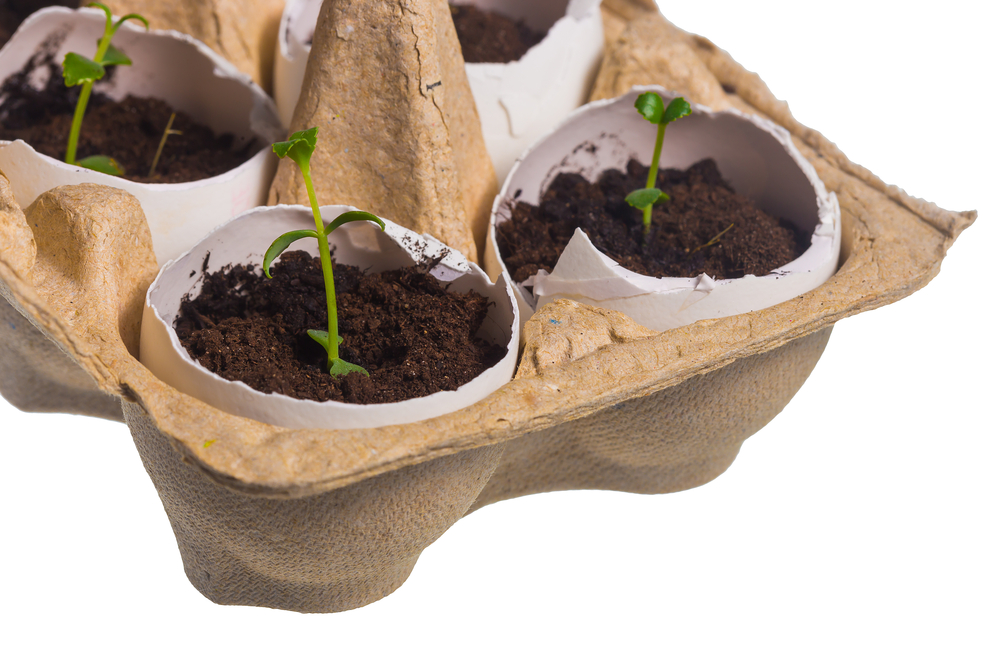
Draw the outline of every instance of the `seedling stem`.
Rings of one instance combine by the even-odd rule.
[[[691,114],[691,106],[681,97],[674,98],[666,107],[659,93],[647,92],[640,95],[635,102],[635,107],[642,116],[652,123],[657,125],[657,132],[651,164],[645,188],[633,191],[626,196],[626,203],[643,211],[643,228],[644,238],[648,236],[651,226],[652,205],[671,199],[668,195],[655,187],[666,126],[671,122]]]
[[[329,373],[334,376],[357,372],[370,375],[364,368],[339,359],[339,344],[342,340],[338,333],[337,309],[334,280],[328,238],[328,234],[343,224],[357,220],[367,220],[377,223],[384,231],[385,225],[376,215],[362,211],[350,211],[342,214],[329,224],[324,227],[310,173],[309,162],[316,145],[318,128],[314,127],[291,135],[288,141],[273,144],[274,151],[280,157],[289,157],[297,164],[305,182],[316,230],[298,230],[285,233],[273,242],[265,254],[263,265],[265,275],[270,278],[270,265],[291,243],[302,238],[312,237],[317,239],[325,288],[328,316],[328,331],[309,330],[308,335],[327,350],[326,366]]]
[[[122,52],[111,45],[111,39],[123,23],[130,19],[140,20],[148,28],[148,20],[137,14],[129,14],[114,22],[110,9],[101,3],[93,2],[87,6],[102,9],[106,16],[105,30],[98,42],[97,50],[92,60],[73,52],[67,53],[63,62],[63,73],[65,85],[69,87],[83,84],[74,114],[66,151],[65,162],[82,166],[113,175],[122,175],[122,170],[114,159],[107,156],[90,156],[77,162],[76,155],[82,122],[91,93],[94,81],[102,79],[106,72],[106,66],[115,65],[129,65],[133,62]]]

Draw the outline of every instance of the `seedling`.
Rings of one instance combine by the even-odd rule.
[[[307,334],[327,351],[327,371],[334,376],[345,375],[351,372],[358,372],[370,376],[364,368],[339,359],[339,344],[344,341],[338,334],[336,297],[328,237],[329,233],[345,223],[358,220],[368,220],[376,223],[384,230],[385,226],[382,220],[370,213],[362,211],[350,211],[340,215],[328,225],[323,225],[310,173],[309,162],[317,144],[318,127],[293,133],[287,141],[275,143],[271,146],[279,158],[289,157],[296,163],[303,177],[306,187],[314,219],[316,230],[297,230],[280,235],[266,251],[263,263],[264,274],[270,279],[270,265],[292,242],[308,237],[317,239],[325,288],[328,316],[328,331],[308,330]]]
[[[78,165],[104,173],[119,176],[124,174],[117,162],[111,157],[102,155],[91,156],[77,161],[76,154],[81,126],[94,82],[102,78],[106,72],[106,66],[115,65],[131,65],[132,61],[122,52],[111,45],[111,39],[121,25],[129,19],[139,20],[149,29],[148,20],[137,14],[129,14],[114,22],[110,9],[101,3],[92,2],[88,6],[102,9],[107,17],[103,36],[98,41],[97,50],[93,59],[89,59],[79,54],[71,52],[66,54],[63,63],[63,73],[65,85],[71,87],[82,84],[82,88],[74,114],[65,157],[65,162]]]
[[[645,188],[632,191],[626,197],[626,203],[643,211],[643,223],[644,237],[650,233],[652,206],[670,199],[669,195],[654,186],[659,168],[659,163],[666,126],[671,122],[691,114],[691,106],[681,97],[674,98],[666,107],[659,93],[647,92],[640,95],[635,102],[635,107],[644,118],[657,126],[657,133],[652,160]]]

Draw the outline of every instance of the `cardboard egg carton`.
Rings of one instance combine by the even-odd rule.
[[[53,189],[22,212],[13,201],[6,173],[0,185],[0,393],[20,409],[69,412],[124,419],[168,513],[190,581],[213,602],[327,612],[354,608],[381,598],[403,583],[422,551],[463,515],[481,506],[526,494],[582,488],[665,494],[706,483],[728,468],[744,440],[780,412],[811,372],[837,320],[899,300],[927,284],[936,274],[948,248],[977,215],[946,211],[886,184],[848,159],[819,133],[799,124],[759,79],[707,40],[676,29],[649,2],[604,0],[607,53],[593,95],[611,97],[637,84],[658,83],[713,108],[729,106],[765,116],[787,129],[828,189],[839,197],[844,228],[839,270],[826,284],[790,301],[745,315],[699,322],[657,334],[620,314],[562,300],[543,306],[524,326],[525,345],[515,379],[485,400],[458,412],[404,426],[335,431],[284,429],[223,413],[162,383],[135,359],[143,298],[157,266],[141,207],[127,192],[85,184]],[[374,211],[391,204],[402,210],[385,214],[422,232],[459,220],[450,233],[482,247],[480,215],[488,211],[496,181],[475,126],[454,54],[458,43],[441,18],[444,1],[407,0],[405,12],[381,2],[355,2],[346,10],[324,5],[318,27],[333,32],[355,26],[351,40],[316,41],[294,123],[326,124],[348,150],[367,150],[368,163],[331,150],[312,165],[314,174],[355,164],[382,171],[392,186],[368,192],[369,201],[345,201]],[[399,75],[379,117],[360,118],[387,84],[371,77],[361,53]],[[271,197],[286,204],[300,199],[287,169],[277,175]],[[341,186],[331,180],[317,186],[328,202]],[[358,21],[363,15],[372,21],[370,35]],[[323,56],[336,50],[340,68]],[[348,13],[368,4],[371,15]]]

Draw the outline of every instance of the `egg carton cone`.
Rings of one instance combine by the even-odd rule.
[[[401,586],[422,550],[469,510],[509,498],[559,489],[592,488],[652,493],[677,491],[705,483],[727,469],[745,439],[779,413],[810,372],[838,320],[897,301],[926,285],[938,272],[948,248],[975,219],[975,212],[954,213],[909,196],[853,163],[820,134],[797,123],[760,80],[706,40],[677,31],[677,39],[690,45],[736,109],[767,117],[785,129],[827,189],[840,200],[843,231],[837,271],[827,282],[795,299],[754,312],[697,322],[659,333],[643,327],[620,313],[560,299],[543,306],[524,325],[524,348],[515,379],[471,407],[411,424],[340,430],[282,428],[222,412],[163,383],[136,358],[144,296],[157,271],[146,222],[135,199],[119,190],[97,185],[66,186],[44,194],[23,212],[13,199],[6,178],[0,178],[0,289],[7,303],[71,361],[95,389],[120,404],[144,464],[161,496],[192,584],[214,602],[318,612],[340,611],[373,602]],[[395,135],[374,134],[353,145],[410,157],[391,142]],[[630,81],[623,86],[658,84],[671,89],[671,81]],[[641,2],[632,21],[647,16]]]
[[[116,16],[137,13],[147,18],[153,30],[172,30],[195,37],[248,76],[265,91],[271,93],[274,51],[264,47],[274,44],[286,0],[108,0],[104,3]]]

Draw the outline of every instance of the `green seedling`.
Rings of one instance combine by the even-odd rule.
[[[76,155],[81,126],[94,82],[105,76],[107,65],[131,65],[132,61],[122,52],[111,45],[111,39],[123,23],[131,18],[140,21],[148,28],[149,24],[145,18],[137,14],[129,14],[114,22],[110,9],[101,3],[94,2],[87,6],[103,9],[106,16],[105,34],[98,40],[97,50],[93,59],[89,59],[79,54],[71,52],[66,54],[63,63],[63,73],[65,85],[69,87],[83,85],[74,114],[64,162],[78,165],[104,173],[119,176],[124,174],[117,162],[111,157],[101,155],[91,156],[78,161]]]
[[[635,102],[635,107],[644,118],[657,126],[657,133],[652,160],[645,188],[634,190],[626,196],[626,203],[643,211],[643,222],[644,236],[648,235],[650,229],[652,209],[653,205],[670,199],[669,195],[654,186],[659,168],[659,163],[666,126],[671,122],[691,114],[691,106],[681,97],[674,98],[666,107],[659,93],[647,92],[640,95]]]
[[[336,296],[328,238],[328,234],[345,223],[358,220],[368,220],[376,223],[384,230],[385,226],[382,220],[373,214],[362,211],[350,211],[340,215],[328,225],[324,226],[320,213],[314,188],[311,180],[309,163],[317,142],[318,128],[315,127],[292,134],[287,141],[275,143],[271,146],[279,158],[290,157],[298,166],[306,186],[315,224],[316,230],[298,230],[286,233],[277,238],[266,251],[263,263],[264,274],[270,279],[270,265],[290,244],[302,238],[311,237],[317,239],[325,288],[328,316],[328,331],[309,330],[307,334],[327,351],[326,369],[332,376],[345,375],[351,372],[359,372],[368,377],[368,372],[363,368],[340,359],[339,346],[343,341],[338,332]]]

